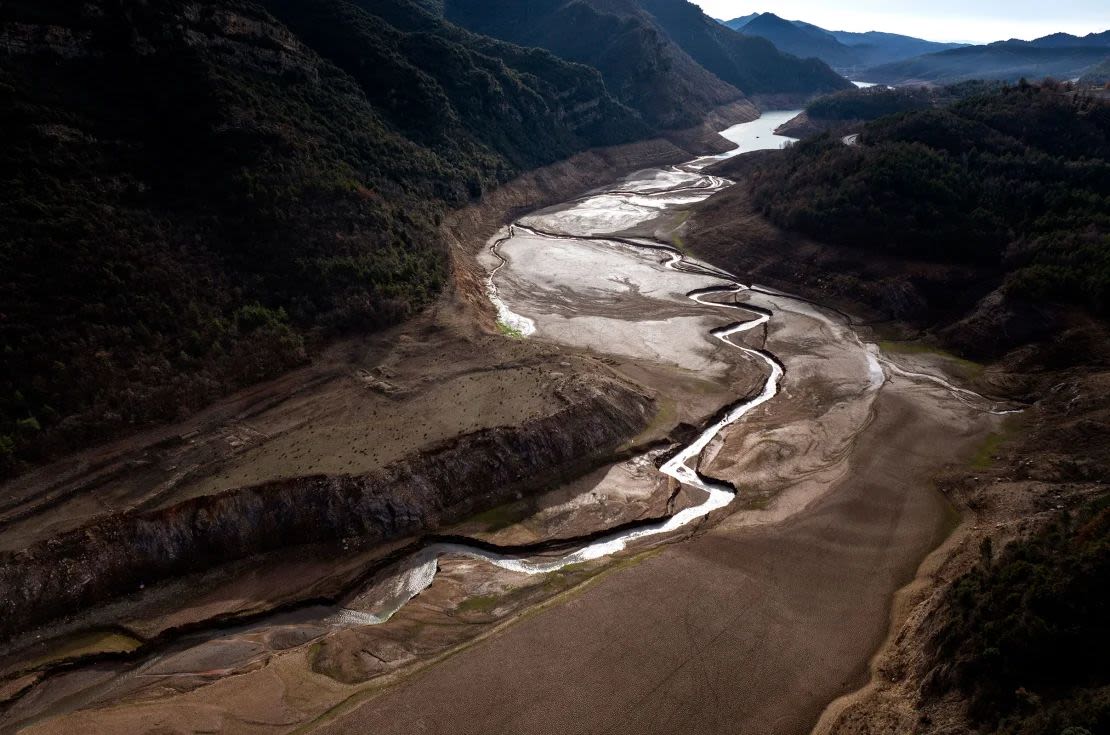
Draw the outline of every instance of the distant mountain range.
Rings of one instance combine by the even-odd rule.
[[[1080,37],[1060,33],[1029,41],[1012,39],[981,46],[970,46],[877,66],[867,70],[862,76],[868,81],[891,84],[913,82],[949,83],[973,79],[1016,81],[1021,78],[1036,79],[1051,77],[1066,80],[1080,77],[1110,57],[1110,31]]]
[[[800,57],[820,59],[847,76],[867,81],[890,84],[916,82],[944,84],[972,79],[1004,80],[1015,81],[1022,77],[1037,79],[1049,76],[1065,79],[1078,77],[1110,56],[1110,31],[1080,37],[1064,33],[1057,33],[1030,41],[1012,39],[985,45],[973,45],[934,42],[902,35],[877,32],[858,33],[827,30],[805,22],[786,20],[772,13],[756,13],[721,22],[743,34],[765,38],[781,50]]]
[[[858,33],[841,31],[830,31],[805,22],[786,20],[772,13],[756,13],[722,22],[727,26],[746,35],[762,37],[770,41],[780,50],[804,58],[818,58],[841,72],[851,75],[865,68],[911,58],[916,56],[958,48],[963,45],[955,43],[940,43],[897,34],[877,32]]]

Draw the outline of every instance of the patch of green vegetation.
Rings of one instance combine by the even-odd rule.
[[[998,432],[994,432],[987,436],[977,450],[971,461],[972,468],[977,469],[987,469],[994,463],[994,458],[998,451],[1004,440],[1003,434]]]
[[[579,562],[566,565],[555,573],[565,576],[576,574],[579,572],[587,570],[590,568],[590,562],[583,562]]]
[[[526,513],[526,509],[521,503],[514,501],[490,509],[471,517],[470,522],[481,524],[486,532],[494,532],[508,527],[522,520]]]
[[[744,505],[744,508],[751,510],[766,510],[770,505],[772,498],[769,496],[760,495],[749,498]]]
[[[972,378],[979,376],[985,368],[984,364],[964,358],[937,346],[918,341],[906,341],[882,340],[877,343],[881,350],[890,354],[922,355],[927,354],[936,355],[951,363],[963,373],[965,377]]]
[[[932,655],[935,667],[929,687],[936,694],[954,686],[969,696],[971,715],[981,732],[1008,735],[1059,735],[1064,732],[1110,732],[1110,626],[1110,584],[1110,496],[1105,495],[1076,512],[1061,511],[1053,521],[1029,538],[1011,543],[997,558],[988,538],[982,546],[979,565],[952,584],[942,608],[943,624],[934,638]]]
[[[667,396],[660,396],[656,402],[658,409],[646,427],[635,437],[627,442],[622,448],[628,448],[636,445],[668,430],[675,422],[677,415],[675,402]]]
[[[478,595],[465,598],[456,608],[457,613],[468,614],[473,613],[488,614],[492,612],[498,605],[501,599],[498,595]]]
[[[1110,314],[1110,125],[1110,104],[1093,96],[1068,91],[1047,82],[1041,86],[1025,84],[973,94],[949,106],[919,110],[881,118],[865,125],[858,146],[845,146],[833,136],[825,135],[793,144],[784,155],[765,160],[751,176],[753,201],[774,223],[835,245],[940,262],[969,264],[998,273],[1008,293],[1037,302],[1065,302],[1083,305],[1098,314]]]
[[[524,335],[522,331],[502,321],[498,321],[497,326],[500,333],[514,339],[523,339]]]
[[[26,661],[24,665],[27,670],[38,668],[48,664],[108,653],[128,653],[138,649],[142,644],[141,640],[119,631],[88,631],[48,644],[49,650]]]

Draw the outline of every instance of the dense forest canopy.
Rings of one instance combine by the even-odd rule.
[[[181,416],[231,389],[301,364],[315,339],[336,331],[382,327],[413,313],[437,294],[445,277],[445,258],[436,227],[442,213],[521,171],[596,145],[619,142],[651,134],[636,114],[613,99],[595,70],[458,29],[410,0],[207,0],[187,5],[166,0],[135,3],[21,0],[0,5],[0,208],[0,334],[3,344],[0,396],[0,474],[53,452],[103,438],[131,425]]]
[[[711,108],[747,95],[787,93],[804,96],[847,88],[851,84],[817,59],[800,59],[781,52],[765,39],[743,36],[705,15],[699,7],[683,0],[444,0],[444,10],[449,19],[475,31],[525,45],[543,47],[567,59],[599,68],[610,90],[623,102],[640,112],[646,122],[663,127],[685,127],[700,122]]]
[[[815,99],[806,106],[805,111],[813,119],[842,121],[855,120],[872,120],[899,113],[920,110],[933,106],[933,96],[930,91],[924,88],[889,88],[876,86],[868,88],[847,90]]]
[[[943,662],[934,671],[929,685],[940,692],[954,686],[969,696],[970,716],[984,731],[1010,735],[1080,735],[1110,730],[1110,687],[1104,677],[1106,652],[1110,650],[1110,586],[1110,502],[1105,497],[1075,512],[1064,512],[1030,538],[1016,541],[995,558],[990,546],[983,547],[981,563],[953,584],[944,603],[944,624],[934,636],[933,660]]]
[[[757,206],[776,223],[833,244],[897,255],[983,265],[1007,273],[1007,288],[1013,293],[1036,299],[1080,303],[1099,313],[1110,314],[1110,104],[1053,83],[1039,86],[1024,84],[970,97],[952,105],[887,116],[866,125],[857,145],[848,146],[828,135],[795,144],[783,155],[766,162],[754,173],[751,185]]]
[[[1106,58],[1110,49],[1110,30],[1081,37],[1060,33],[1028,41],[1013,39],[984,45],[956,48],[877,65],[860,72],[861,78],[874,82],[893,84],[927,82],[941,84],[984,79],[1016,82],[1022,78],[1042,78],[1075,79]]]

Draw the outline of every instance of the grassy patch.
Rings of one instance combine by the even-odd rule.
[[[108,653],[128,653],[142,646],[142,641],[118,631],[90,631],[57,642],[57,645],[39,656],[33,657],[25,663],[25,668],[30,669],[61,661],[72,660],[94,655]]]
[[[496,608],[500,598],[495,595],[479,595],[469,597],[460,603],[456,608],[456,612],[464,614],[473,613],[489,614]]]
[[[979,470],[985,470],[992,466],[995,457],[1003,446],[1017,431],[1018,422],[1012,417],[1006,417],[999,430],[989,434],[977,448],[970,462],[972,468]]]
[[[976,469],[986,469],[990,467],[994,461],[994,457],[1004,440],[1003,434],[999,432],[992,432],[979,447],[972,459],[971,466]]]
[[[624,446],[633,446],[658,434],[665,435],[670,426],[675,423],[677,415],[676,407],[672,399],[660,396],[657,403],[658,409],[649,424],[634,438]]]
[[[515,328],[504,322],[498,321],[497,326],[499,331],[504,335],[514,339],[523,339],[524,335],[520,330]]]
[[[515,501],[485,511],[472,517],[470,521],[483,525],[485,531],[490,532],[500,530],[520,521],[524,515],[523,508]]]
[[[883,340],[877,343],[882,351],[890,354],[919,355],[931,354],[950,362],[968,377],[976,377],[982,373],[985,367],[983,364],[961,357],[937,346],[922,342]]]

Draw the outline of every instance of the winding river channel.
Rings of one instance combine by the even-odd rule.
[[[661,411],[672,410],[671,420],[702,424],[684,435],[685,443],[651,451],[605,469],[603,478],[569,488],[544,522],[580,513],[572,523],[545,527],[543,538],[559,538],[557,544],[522,544],[467,535],[480,541],[431,542],[389,565],[361,592],[341,605],[315,604],[218,631],[200,631],[135,662],[73,672],[28,700],[12,721],[25,723],[148,691],[188,693],[201,682],[220,680],[237,687],[231,674],[262,666],[288,647],[381,624],[409,606],[391,625],[367,629],[379,634],[375,654],[365,642],[337,648],[375,659],[384,669],[435,650],[445,621],[420,617],[423,603],[450,587],[451,600],[493,597],[521,580],[681,538],[671,551],[703,544],[689,562],[672,557],[675,569],[641,571],[663,576],[629,592],[637,600],[636,625],[649,625],[656,617],[669,629],[676,612],[638,613],[671,602],[671,589],[707,578],[689,597],[721,608],[699,619],[715,623],[721,610],[755,611],[755,600],[775,602],[782,584],[735,599],[757,575],[742,568],[744,560],[761,558],[728,549],[721,566],[712,547],[752,522],[748,513],[717,513],[742,497],[792,487],[758,522],[771,524],[799,511],[847,474],[853,442],[876,420],[875,404],[892,382],[945,397],[940,412],[961,427],[972,417],[1007,411],[917,364],[899,366],[862,339],[841,314],[783,292],[749,283],[683,252],[681,235],[687,209],[733,183],[705,170],[721,159],[759,149],[780,148],[790,140],[772,132],[796,112],[774,112],[721,133],[738,147],[722,155],[700,157],[680,165],[646,169],[573,200],[523,216],[497,233],[479,259],[488,274],[486,289],[503,331],[513,338],[543,340],[654,376]],[[822,564],[811,580],[824,580],[849,564],[824,565],[828,554],[844,551],[849,530],[821,519],[814,537],[836,541],[814,553]],[[296,656],[290,656],[274,697],[328,701],[342,693],[312,689],[328,677],[305,678],[310,696],[289,683]],[[882,521],[876,565],[850,579],[871,581],[892,556],[891,522]],[[525,644],[505,657],[529,672],[546,671],[553,661],[519,663],[536,646]],[[926,527],[900,555],[919,560],[934,542]],[[566,641],[589,629],[611,642],[603,625],[578,626],[569,612],[553,624],[575,628]],[[649,650],[668,656],[664,636],[646,629],[640,634],[653,645],[635,648],[634,658]],[[396,641],[419,628],[432,637],[401,652]],[[769,556],[800,554],[807,536]],[[389,718],[387,707],[380,718],[405,729],[412,713]],[[565,659],[575,681],[592,666]],[[695,537],[689,532],[714,512],[712,528]],[[622,677],[605,673],[591,689],[600,691]],[[785,629],[773,615],[756,636]],[[504,707],[481,702],[473,704],[483,717]],[[883,503],[887,495],[869,485],[869,502]],[[501,665],[477,665],[482,677],[498,673]],[[860,618],[885,621],[887,612],[877,608]],[[686,638],[678,638],[675,656],[686,661]],[[801,672],[811,669],[808,649],[798,657]],[[451,698],[461,683],[446,673]],[[289,723],[308,716],[298,705]],[[808,601],[788,614],[816,609]],[[813,623],[851,618],[837,613]],[[835,631],[836,642],[859,638]],[[666,514],[657,513],[657,498],[664,497]],[[477,692],[500,692],[504,681]],[[887,600],[885,588],[867,599]],[[884,517],[870,507],[863,518]],[[596,620],[611,620],[607,607]],[[774,400],[774,412],[758,409]],[[708,680],[728,682],[733,673]],[[584,701],[576,689],[571,702]],[[709,686],[698,678],[697,692]]]
[[[432,584],[440,557],[449,554],[477,559],[509,571],[533,575],[550,573],[575,564],[610,556],[626,549],[631,542],[653,536],[671,534],[732,503],[738,493],[731,484],[703,476],[691,464],[722,431],[776,396],[785,369],[772,354],[734,341],[734,337],[768,323],[771,313],[756,307],[716,301],[715,297],[740,293],[751,288],[738,282],[731,274],[686,256],[674,246],[643,238],[614,237],[614,229],[625,231],[660,217],[667,209],[700,202],[734,182],[703,172],[708,166],[728,157],[756,150],[780,148],[793,139],[773,134],[775,129],[798,111],[778,111],[725,130],[721,135],[738,146],[725,154],[700,157],[681,165],[641,171],[618,183],[575,200],[566,217],[554,216],[562,227],[576,234],[545,232],[533,224],[534,215],[511,225],[490,244],[489,253],[496,261],[487,280],[487,294],[497,310],[499,322],[507,332],[524,338],[536,334],[536,320],[515,311],[498,287],[498,275],[510,262],[501,252],[515,240],[527,238],[530,247],[585,240],[646,253],[660,260],[666,270],[713,279],[719,283],[687,292],[688,299],[707,308],[734,310],[743,320],[710,330],[710,336],[766,365],[766,379],[759,394],[728,407],[719,418],[662,465],[658,472],[704,493],[704,501],[661,520],[650,522],[597,538],[557,558],[531,559],[458,543],[432,543],[409,560],[387,588],[391,588],[372,612],[341,609],[334,621],[357,625],[383,624],[409,600]]]
[[[692,285],[691,277],[706,283],[685,291],[682,297],[708,310],[729,310],[740,320],[706,330],[709,337],[748,357],[764,371],[764,385],[755,395],[730,405],[688,445],[678,449],[657,471],[704,495],[701,502],[660,520],[646,522],[586,541],[561,556],[525,557],[461,543],[431,543],[407,561],[391,581],[377,588],[383,595],[371,612],[343,609],[332,618],[338,624],[366,625],[383,623],[411,599],[433,583],[441,556],[450,555],[478,560],[511,572],[533,575],[550,573],[576,564],[617,554],[639,539],[672,534],[733,503],[739,491],[731,484],[704,475],[695,470],[704,451],[725,429],[777,395],[786,368],[772,353],[744,345],[737,337],[767,324],[773,317],[771,309],[721,298],[747,294],[793,299],[789,294],[744,284],[728,272],[688,256],[674,246],[639,234],[637,229],[664,216],[669,210],[692,205],[731,185],[733,181],[706,173],[705,169],[722,159],[757,150],[781,148],[793,139],[773,134],[775,129],[799,111],[776,111],[721,132],[738,147],[724,154],[699,157],[684,164],[640,171],[618,182],[569,202],[520,218],[491,241],[486,258],[489,268],[487,291],[503,330],[520,338],[540,336],[569,345],[626,354],[636,359],[660,359],[660,352],[635,338],[613,338],[609,331],[616,319],[582,329],[545,329],[544,308],[567,312],[580,312],[580,301],[589,302],[590,279],[598,274],[599,260],[584,255],[582,247],[616,260],[604,264],[607,281],[622,283],[633,297],[667,298],[661,291],[674,288],[644,275],[644,259]],[[936,382],[964,402],[990,413],[1006,413],[986,404],[982,397],[931,374],[908,371],[880,357],[877,346],[864,343],[850,330],[845,333],[865,359],[868,386],[874,391],[887,379],[883,368],[903,377]],[[499,283],[515,270],[523,271],[526,282],[507,295]],[[533,294],[532,310],[524,298],[518,307],[513,295]],[[653,322],[618,320],[634,329]],[[613,296],[603,288],[595,290],[598,302]],[[548,313],[545,321],[558,322],[567,317]],[[536,289],[536,277],[546,282]],[[554,302],[567,302],[561,310]]]

